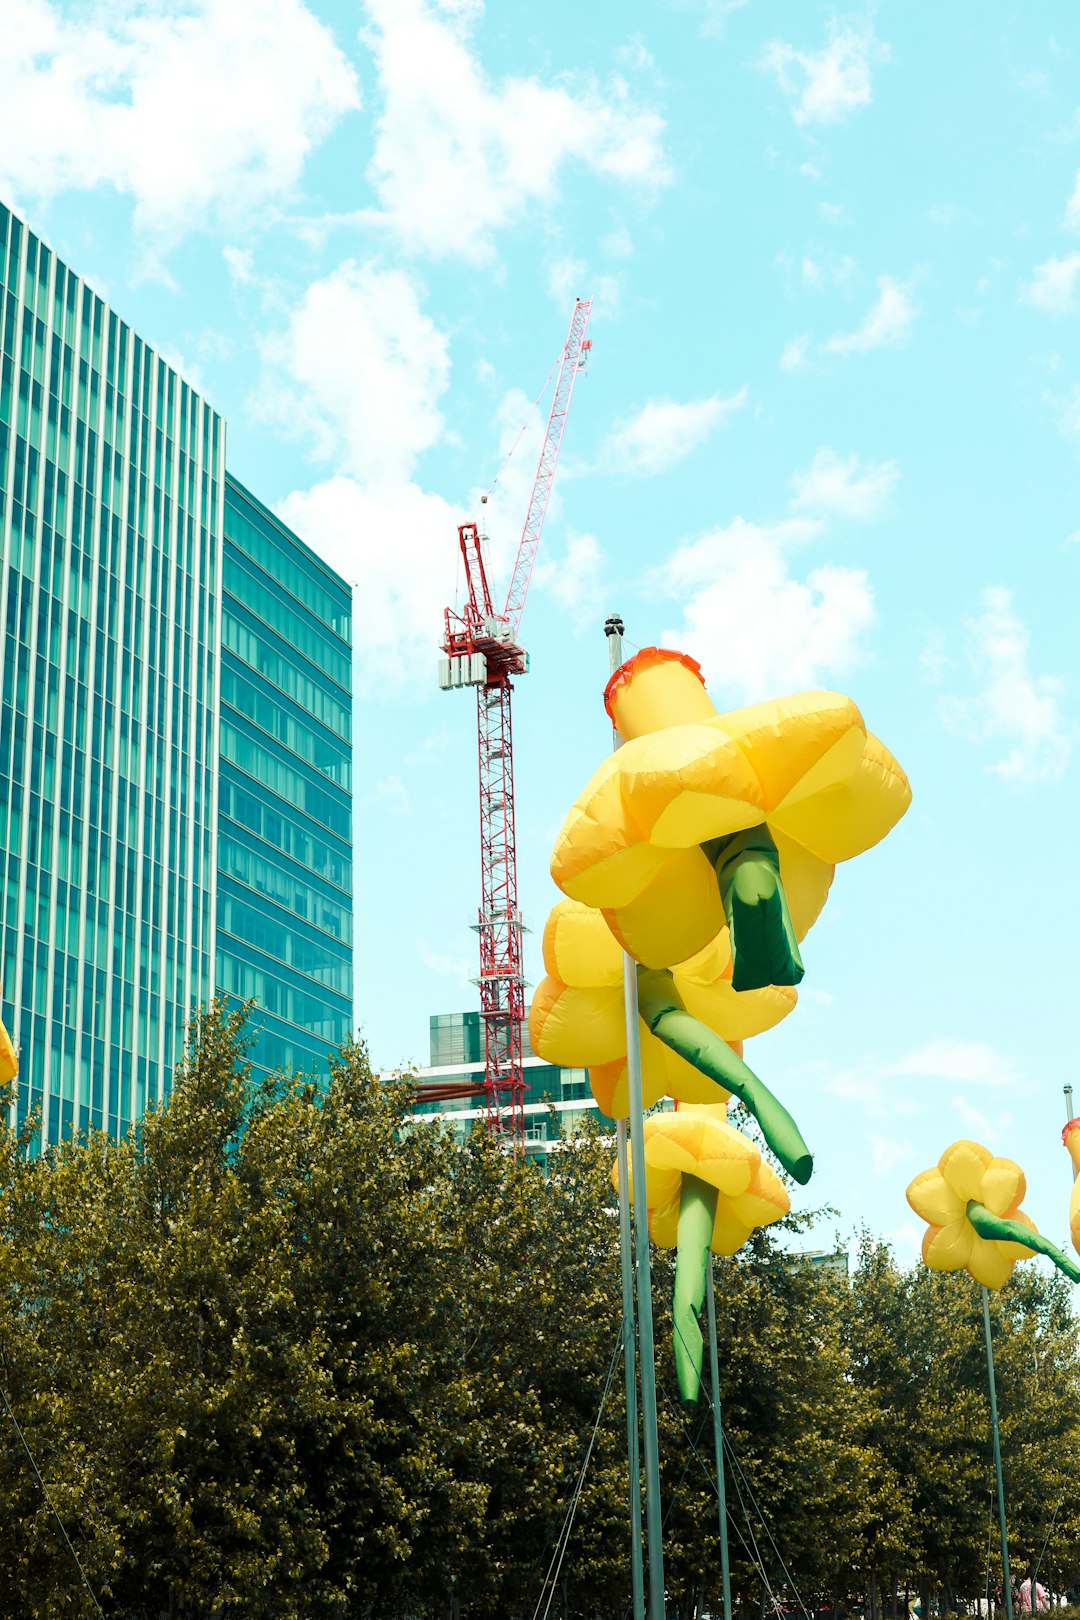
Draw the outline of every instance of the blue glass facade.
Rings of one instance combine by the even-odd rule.
[[[219,585],[224,497],[224,423],[192,389],[20,221],[0,205],[0,874],[4,908],[0,963],[3,1019],[21,1053],[17,1115],[38,1111],[45,1142],[91,1124],[118,1135],[166,1090],[190,1007],[206,999],[213,985]]]
[[[352,1029],[351,589],[231,476],[226,476],[221,624],[221,695],[217,926],[217,983],[232,999],[254,999],[252,1059],[258,1073],[282,1067],[325,1072],[327,1055]]]

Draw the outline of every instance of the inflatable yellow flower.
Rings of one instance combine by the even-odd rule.
[[[606,692],[606,705],[625,742],[599,769],[569,812],[550,863],[555,882],[569,897],[601,909],[615,937],[644,967],[669,967],[693,957],[729,927],[735,991],[799,982],[803,971],[797,947],[824,905],[836,862],[858,854],[883,838],[907,808],[911,793],[904,773],[885,747],[868,732],[854,702],[834,692],[810,692],[720,715],[708,697],[696,661],[678,652],[648,647],[614,673]]]
[[[808,1180],[813,1161],[789,1114],[741,1058],[741,1040],[775,1025],[795,1005],[795,991],[781,986],[738,993],[731,986],[731,963],[724,934],[695,957],[668,972],[638,970],[639,1026],[644,1107],[667,1095],[688,1103],[725,1103],[733,1093],[753,1112],[781,1161],[801,1183]],[[543,948],[546,975],[535,992],[528,1023],[532,1050],[548,1062],[565,1066],[588,1066],[593,1093],[602,1111],[615,1118],[627,1116],[628,1100],[622,951],[599,912],[576,901],[558,902],[545,925]]]
[[[1063,1141],[1070,1154],[1076,1176],[1070,1200],[1070,1229],[1073,1245],[1080,1253],[1080,1119],[1074,1117],[1063,1129]]]
[[[919,1174],[907,1188],[907,1200],[914,1211],[929,1224],[922,1246],[923,1259],[929,1268],[946,1271],[966,1269],[973,1279],[988,1288],[998,1289],[1008,1280],[1017,1262],[1038,1252],[1048,1256],[1074,1281],[1080,1281],[1080,1270],[1040,1233],[1020,1206],[1026,1190],[1025,1174],[1014,1161],[993,1156],[988,1149],[968,1140],[959,1140],[946,1149],[936,1166]]]
[[[649,1117],[644,1126],[649,1233],[658,1245],[678,1248],[673,1310],[676,1369],[682,1399],[691,1405],[698,1396],[703,1346],[699,1315],[703,1302],[709,1253],[733,1255],[757,1228],[773,1223],[791,1209],[786,1189],[751,1141],[726,1121],[726,1104],[707,1106],[679,1106],[676,1112]],[[618,1167],[611,1174],[617,1188]]]
[[[4,1024],[0,1021],[0,1085],[8,1084],[18,1073],[18,1058],[9,1034]]]

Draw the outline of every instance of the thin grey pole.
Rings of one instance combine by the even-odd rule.
[[[645,1482],[646,1532],[649,1574],[648,1599],[648,1620],[665,1620],[666,1607],[663,1560],[654,1343],[644,1141],[637,975],[635,959],[623,952],[623,974],[628,1086],[628,1128],[633,1190],[633,1238],[641,1392],[641,1408]],[[605,624],[613,670],[621,663],[623,622],[613,614]]]
[[[619,1187],[620,1256],[622,1280],[627,1441],[630,1523],[631,1585],[633,1620],[644,1620],[643,1557],[636,1359],[636,1341],[634,1313],[633,1265],[629,1194],[627,1122],[620,1119],[617,1123],[617,1155]]]
[[[721,1405],[719,1387],[713,1264],[711,1252],[708,1258],[706,1290],[712,1396],[713,1424],[718,1501],[723,1609],[723,1620],[732,1620],[728,1536],[728,1527]]]
[[[1073,1103],[1073,1088],[1071,1084],[1065,1084],[1063,1088],[1066,1111],[1066,1123],[1070,1122],[1074,1116]]]
[[[994,1457],[996,1474],[1003,1572],[1003,1585],[1007,1620],[1013,1620],[1012,1592],[1006,1526],[1003,1478],[994,1368],[988,1290],[983,1285],[981,1289],[988,1373]]]

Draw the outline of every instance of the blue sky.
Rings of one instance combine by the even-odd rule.
[[[827,910],[803,949],[807,975],[798,1010],[746,1055],[799,1117],[819,1163],[808,1195],[914,1249],[904,1184],[960,1134],[1020,1160],[1033,1184],[1027,1207],[1045,1231],[1064,1237],[1069,1166],[1057,1139],[1075,1052],[1077,590],[1080,585],[1080,97],[1080,18],[1071,4],[1018,8],[962,0],[940,9],[894,2],[835,10],[807,0],[685,0],[617,7],[424,0],[152,0],[66,5],[7,0],[0,77],[0,192],[227,416],[229,467],[356,584],[357,1010],[379,1065],[426,1058],[427,1015],[470,1005],[479,881],[473,699],[434,685],[442,609],[458,588],[455,529],[488,486],[562,343],[575,293],[594,297],[592,362],[578,388],[523,630],[533,669],[515,695],[520,880],[533,977],[551,888],[547,854],[563,813],[607,747],[605,614],[622,612],[630,644],[675,644],[699,657],[719,707],[822,684],[848,691],[911,775],[915,804],[886,845],[839,871]],[[495,572],[505,584],[531,481],[536,420],[487,505]]]

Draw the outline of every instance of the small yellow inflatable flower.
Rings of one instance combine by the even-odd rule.
[[[1069,1152],[1076,1175],[1070,1201],[1070,1229],[1072,1241],[1075,1249],[1080,1253],[1080,1119],[1074,1118],[1067,1123],[1063,1130],[1063,1142]]]
[[[18,1057],[6,1027],[0,1021],[0,1085],[4,1085],[14,1079],[18,1072]]]
[[[676,1112],[651,1117],[644,1124],[648,1221],[651,1238],[659,1245],[678,1248],[673,1306],[674,1344],[677,1375],[683,1401],[690,1405],[697,1399],[704,1346],[699,1322],[710,1252],[729,1256],[741,1248],[755,1229],[770,1224],[789,1212],[790,1202],[785,1187],[751,1141],[725,1121],[726,1105],[678,1107]],[[617,1166],[611,1180],[618,1186]]]
[[[959,1140],[946,1149],[936,1166],[919,1174],[907,1188],[907,1200],[914,1211],[930,1224],[922,1243],[922,1256],[928,1268],[946,1271],[964,1269],[986,1288],[999,1288],[1008,1280],[1018,1260],[1030,1258],[1036,1249],[1047,1252],[1046,1242],[1020,1207],[1026,1188],[1025,1174],[1014,1161],[993,1156],[986,1148],[967,1140]]]
[[[856,704],[835,692],[806,693],[719,715],[706,693],[697,662],[678,652],[648,647],[614,674],[606,691],[607,707],[625,743],[603,763],[569,812],[552,856],[551,873],[565,895],[601,909],[617,940],[645,967],[669,967],[699,953],[728,925],[734,934],[734,988],[738,991],[775,983],[796,984],[803,974],[797,947],[824,905],[836,863],[876,844],[902,816],[911,798],[907,779],[887,749],[867,732]]]
[[[679,1104],[674,1112],[652,1115],[644,1124],[648,1216],[650,1236],[661,1247],[674,1247],[678,1240],[680,1202],[686,1177],[695,1177],[714,1189],[717,1194],[709,1236],[711,1252],[730,1256],[742,1247],[755,1229],[770,1224],[790,1211],[790,1198],[781,1181],[749,1138],[726,1121],[726,1104],[700,1106]],[[613,1186],[618,1187],[618,1165],[612,1171]]]

